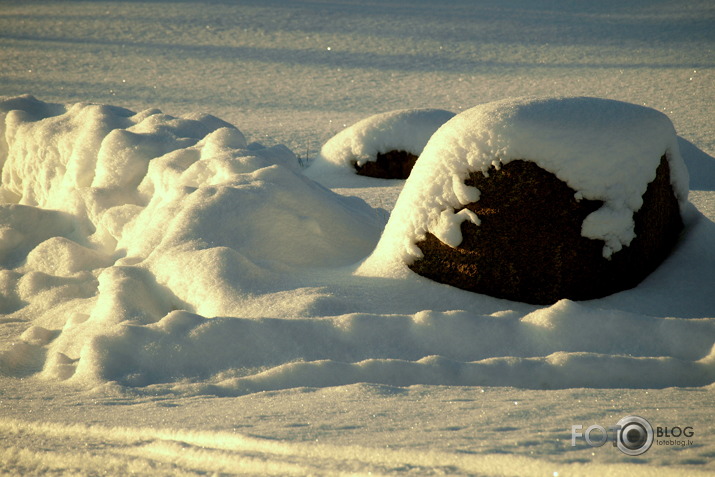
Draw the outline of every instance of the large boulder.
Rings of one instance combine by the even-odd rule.
[[[406,184],[375,252],[361,268],[367,270],[400,264],[432,280],[491,296],[537,304],[549,304],[563,298],[578,300],[597,298],[636,286],[665,259],[677,241],[682,228],[681,209],[687,201],[687,171],[679,154],[674,130],[668,118],[655,110],[630,104],[594,98],[514,99],[480,106],[461,114],[443,126],[431,139]]]
[[[661,263],[676,242],[683,226],[677,201],[670,184],[670,171],[664,155],[656,171],[656,178],[649,185],[643,197],[643,205],[634,215],[636,236],[629,245],[607,259],[602,254],[603,242],[581,236],[582,223],[588,215],[602,207],[603,202],[595,200],[575,200],[575,191],[555,176],[529,161],[517,160],[508,163],[498,170],[491,168],[488,177],[480,173],[472,173],[466,183],[477,187],[481,192],[479,201],[465,205],[480,218],[480,225],[467,221],[461,223],[462,243],[456,247],[446,245],[430,232],[417,244],[424,256],[410,265],[412,270],[428,278],[464,289],[503,298],[538,304],[550,304],[562,298],[580,300],[600,297],[635,286]]]

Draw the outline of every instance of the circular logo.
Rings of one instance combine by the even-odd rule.
[[[647,420],[638,416],[627,416],[618,421],[617,426],[616,445],[620,451],[630,456],[637,456],[646,452],[651,446],[653,442],[654,436],[653,428]]]

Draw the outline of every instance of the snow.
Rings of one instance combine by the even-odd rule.
[[[685,214],[688,191],[688,173],[679,151],[674,127],[667,116],[653,109],[618,101],[584,97],[508,99],[479,105],[460,114],[442,126],[431,138],[407,181],[379,244],[362,268],[364,273],[372,273],[410,263],[423,255],[415,244],[423,239],[428,231],[453,248],[462,242],[460,226],[465,219],[479,225],[479,217],[464,206],[479,200],[480,190],[463,184],[472,171],[487,174],[491,166],[498,168],[516,159],[531,161],[562,180],[574,190],[576,198],[603,201],[603,206],[586,217],[582,226],[582,236],[604,241],[603,254],[606,259],[629,244],[635,236],[634,214],[642,205],[642,197],[663,155],[667,156],[674,192]]]
[[[2,183],[0,189],[0,434],[8,444],[0,452],[0,469],[8,474],[324,474],[591,475],[712,474],[712,395],[715,378],[715,253],[715,151],[710,120],[713,116],[712,6],[706,1],[619,4],[454,2],[436,7],[429,2],[267,2],[187,2],[6,2],[0,10],[0,94]],[[599,197],[620,220],[605,220],[610,235],[591,229],[614,252],[627,244],[630,218],[649,179],[639,166],[655,164],[666,150],[687,228],[672,255],[638,287],[597,300],[534,306],[466,292],[420,278],[402,266],[412,252],[404,237],[431,228],[448,242],[457,243],[459,221],[480,219],[445,207],[478,199],[478,191],[458,181],[463,167],[488,168],[497,150],[503,163],[527,149],[541,166],[556,173],[584,197]],[[571,446],[571,425],[611,425],[630,414],[644,415],[656,426],[695,426],[694,445],[656,445],[642,456],[629,457],[610,447]],[[386,147],[424,148],[413,175],[405,182],[358,177],[345,164]],[[419,163],[449,166],[426,187]],[[449,160],[462,140],[475,153],[466,165]],[[439,203],[426,223],[409,222],[436,199]],[[535,113],[559,125],[557,137],[542,134],[549,124],[531,119]],[[429,124],[412,137],[412,117],[424,114]],[[482,142],[475,125],[498,136]],[[689,193],[679,153],[690,174]],[[615,160],[610,150],[634,160]]]

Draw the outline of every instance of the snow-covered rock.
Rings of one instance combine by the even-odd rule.
[[[338,133],[324,144],[319,155],[311,166],[311,173],[318,174],[339,168],[352,171],[360,174],[388,178],[406,178],[416,159],[422,152],[430,137],[440,126],[453,117],[454,113],[438,109],[403,109],[374,115],[362,120]],[[391,171],[391,162],[401,162]]]
[[[636,238],[635,213],[643,208],[643,198],[663,157],[676,202],[675,214],[687,204],[688,174],[679,152],[674,128],[666,116],[652,109],[617,101],[583,97],[565,98],[528,98],[505,100],[477,106],[453,118],[433,135],[405,186],[376,250],[361,267],[361,274],[376,270],[403,268],[423,259],[425,250],[419,245],[431,236],[450,249],[463,245],[463,230],[471,227],[477,235],[472,241],[479,248],[479,229],[482,219],[476,211],[483,192],[470,177],[504,174],[507,165],[518,160],[531,162],[564,184],[574,204],[598,203],[575,224],[582,237],[598,243],[598,254],[605,264],[619,262],[613,259]],[[545,213],[543,218],[535,217],[531,228],[523,223],[511,223],[509,228],[523,239],[543,241],[533,247],[556,251],[563,246],[560,235],[565,232],[550,224]],[[524,184],[525,188],[541,188],[529,201],[531,206],[553,190],[554,184]],[[493,261],[510,260],[497,251],[487,253]],[[540,208],[563,208],[565,204],[545,201]],[[519,269],[519,264],[501,262],[501,266]],[[498,219],[507,222],[515,219],[507,215]],[[536,235],[536,226],[545,232]],[[575,262],[586,257],[573,256]],[[663,231],[648,231],[654,235]]]

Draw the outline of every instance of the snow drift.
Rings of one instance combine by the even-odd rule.
[[[282,146],[268,147],[248,143],[240,130],[210,115],[175,118],[153,109],[137,113],[120,108],[91,104],[57,105],[27,96],[3,99],[2,186],[0,190],[0,310],[17,325],[17,340],[0,353],[0,372],[13,376],[33,375],[89,386],[113,381],[125,386],[163,388],[192,393],[242,394],[260,390],[370,382],[390,384],[509,385],[529,388],[702,386],[715,381],[714,323],[712,302],[682,279],[713,283],[713,255],[697,255],[715,236],[715,227],[684,201],[689,234],[669,262],[644,286],[601,301],[579,303],[563,300],[550,307],[529,306],[460,291],[387,267],[374,267],[371,276],[356,272],[358,262],[369,255],[379,239],[381,215],[360,199],[337,195],[303,175],[292,152]],[[627,303],[644,300],[654,304],[675,303],[684,311],[680,316],[632,312]],[[686,293],[670,298],[674,282],[685,285]],[[451,188],[448,193],[470,197],[474,192]],[[366,263],[374,265],[383,245]],[[394,128],[409,130],[407,122]]]

